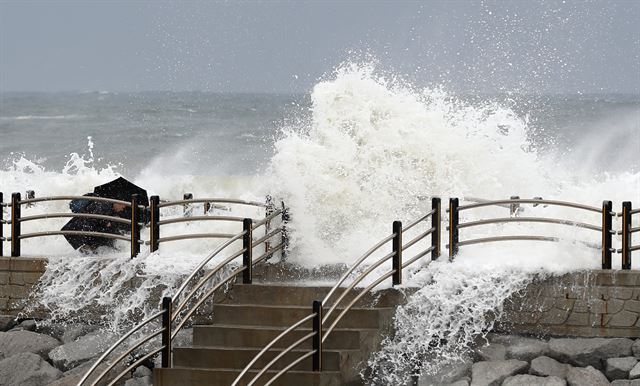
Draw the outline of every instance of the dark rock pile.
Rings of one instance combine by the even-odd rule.
[[[539,339],[510,335],[489,334],[487,342],[476,349],[473,354],[441,370],[439,374],[424,376],[418,382],[419,386],[438,385],[461,386],[596,386],[604,385],[623,386],[640,386],[640,341],[624,338],[563,338]]]
[[[41,323],[31,320],[26,320],[16,325],[15,317],[0,316],[0,386],[75,386],[97,358],[112,344],[117,340],[118,336],[112,333],[101,330],[97,327],[83,324],[61,324]],[[152,369],[140,365],[119,384],[127,386],[152,386]]]

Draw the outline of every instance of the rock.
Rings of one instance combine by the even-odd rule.
[[[541,356],[531,361],[531,365],[529,371],[530,374],[538,376],[554,376],[565,380],[568,369],[571,367],[570,365],[561,363],[551,358],[545,356]]]
[[[76,323],[78,324],[71,324],[67,326],[61,338],[62,342],[66,344],[75,341],[79,337],[86,335],[98,329],[98,327],[85,324]]]
[[[613,386],[640,386],[640,380],[615,380],[611,382],[611,385]]]
[[[630,370],[629,375],[629,379],[633,380],[636,379],[640,379],[640,363],[638,363]]]
[[[66,371],[86,361],[94,358],[98,356],[108,348],[117,339],[116,335],[106,332],[96,331],[84,336],[83,336],[72,342],[60,346],[49,352],[49,357],[55,366],[60,369]]]
[[[527,362],[511,359],[513,360],[495,361],[484,361],[473,364],[472,369],[472,386],[498,386],[508,377],[513,375],[526,373],[529,367]]]
[[[620,358],[610,358],[606,360],[606,365],[605,374],[609,380],[625,379],[629,379],[629,373],[638,362],[638,360],[634,357],[624,357]]]
[[[85,363],[70,370],[66,372],[64,372],[61,378],[50,384],[47,386],[76,386],[80,380],[85,374],[93,364],[92,362],[85,362]],[[95,370],[94,374],[100,374],[107,368],[107,364],[103,363]],[[124,365],[119,365],[110,373],[114,376],[123,370],[124,370]],[[128,380],[129,376],[128,374],[123,378]]]
[[[136,368],[133,374],[134,377],[138,378],[152,375],[152,370],[151,370],[145,366],[140,366]]]
[[[604,374],[599,371],[591,366],[587,367],[573,367],[568,370],[567,375],[567,382],[569,386],[606,386],[611,385],[607,379]]]
[[[547,355],[549,351],[549,344],[548,342],[535,339],[525,338],[520,338],[513,341],[511,345],[507,346],[506,353],[506,359],[516,359],[526,361],[530,361],[537,357]]]
[[[25,320],[19,324],[19,328],[20,326],[23,330],[30,331],[35,331],[37,324],[36,320],[30,319],[29,320]]]
[[[602,361],[611,358],[631,355],[632,340],[625,338],[562,338],[558,339],[551,339],[549,343],[550,352],[548,356],[553,358],[562,362],[570,363],[576,366],[583,367],[592,366],[598,369],[603,369]]]
[[[53,367],[36,354],[28,352],[22,352],[0,361],[0,386],[43,386],[48,385],[60,377],[62,373]]]
[[[0,315],[0,332],[8,331],[10,329],[16,324],[16,317],[11,315]]]
[[[489,345],[481,347],[475,350],[476,357],[481,361],[487,361],[506,360],[506,348],[503,344],[495,343],[490,343]]]
[[[48,335],[53,337],[61,341],[65,331],[66,331],[68,324],[58,323],[54,323],[46,321],[43,321],[37,324],[35,332]]]
[[[502,385],[503,386],[566,386],[567,384],[565,380],[561,378],[553,376],[547,377],[541,377],[525,374],[523,375],[517,375],[506,378]]]
[[[640,380],[615,380],[610,384],[613,386],[640,386]]]
[[[634,355],[636,358],[640,358],[640,339],[638,339],[633,343],[632,348],[633,357]]]
[[[28,331],[13,331],[11,332],[0,332],[0,353],[4,354],[5,358],[18,353],[29,352],[37,354],[44,355],[52,349],[59,346],[60,342],[56,339],[46,335]]]
[[[419,386],[440,385],[454,382],[463,377],[470,375],[473,362],[472,358],[468,356],[464,356],[456,361],[447,364],[441,367],[437,373],[428,375],[422,375],[419,379],[418,384]]]
[[[151,376],[143,376],[145,377],[138,378],[134,378],[130,379],[125,382],[124,386],[149,386],[154,385],[152,381]]]
[[[453,383],[448,384],[447,386],[469,386],[470,384],[470,383],[467,377],[463,379],[459,380]]]

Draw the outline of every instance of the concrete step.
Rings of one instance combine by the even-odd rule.
[[[156,368],[153,375],[154,382],[154,386],[230,386],[235,379],[239,374],[241,370],[219,368],[207,369],[179,368],[166,369]],[[338,386],[342,385],[340,372],[336,372],[324,371],[320,373],[305,371],[289,371],[276,380],[272,385],[279,386]],[[277,371],[269,371],[254,385],[261,386],[269,379],[277,373]],[[252,378],[248,373],[239,384],[239,386],[246,386]],[[258,371],[251,371],[250,374],[255,375]]]
[[[233,325],[195,325],[193,331],[193,346],[200,346],[252,347],[257,348],[263,348],[284,331],[285,327],[242,326]],[[332,332],[322,346],[327,349],[359,349],[362,339],[369,339],[378,334],[378,329],[337,329]],[[284,348],[311,332],[310,327],[292,332],[277,342],[274,348]],[[311,341],[301,344],[300,348],[311,348]]]
[[[332,287],[325,286],[301,286],[277,284],[254,284],[249,285],[237,283],[222,302],[234,304],[290,305],[305,306],[311,307],[314,300],[323,300]],[[388,307],[403,303],[406,295],[402,292],[392,288],[388,288],[364,295],[356,304],[359,307]],[[356,288],[347,295],[341,302],[342,305],[346,305],[358,295],[362,289]],[[330,304],[334,303],[345,289],[341,288],[329,299]]]
[[[288,327],[296,322],[312,313],[311,307],[289,306],[259,305],[255,304],[214,304],[212,310],[213,314],[212,318],[214,324],[227,324],[249,326],[265,326]],[[338,328],[362,328],[375,329],[384,327],[390,319],[394,310],[393,308],[352,308],[337,325]],[[339,314],[339,309],[332,314],[331,320]],[[307,326],[302,326],[311,328],[311,321],[309,321]]]
[[[206,368],[222,368],[243,369],[260,351],[260,349],[254,348],[205,347],[190,347],[188,348],[175,348],[173,352],[173,362],[175,366],[185,367]],[[350,356],[352,350],[337,351],[333,350],[323,350],[323,369],[330,371],[340,371],[341,367]],[[287,353],[270,368],[274,370],[279,370],[285,367],[310,350],[294,349]],[[281,353],[284,349],[277,349],[266,352],[252,367],[257,369],[261,369],[265,366],[275,357]],[[302,361],[293,368],[294,370],[307,371],[312,369],[312,364],[310,356]]]

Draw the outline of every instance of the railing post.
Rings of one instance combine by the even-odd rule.
[[[431,217],[432,223],[432,227],[434,230],[431,235],[433,249],[431,253],[431,259],[436,260],[440,256],[441,252],[441,199],[438,197],[432,197],[432,211],[434,211]]]
[[[453,260],[458,251],[459,233],[458,227],[459,221],[459,214],[458,210],[459,202],[458,198],[450,198],[449,207],[449,257],[451,261]]]
[[[322,372],[322,350],[323,352],[322,341],[323,334],[322,327],[323,309],[322,302],[317,300],[313,301],[312,310],[315,315],[312,321],[312,327],[314,334],[312,338],[312,348],[314,351],[312,358],[312,371],[317,372]]]
[[[281,219],[281,225],[282,229],[281,234],[281,241],[282,245],[281,254],[281,262],[285,262],[288,251],[289,245],[289,238],[288,229],[287,225],[290,220],[290,216],[289,209],[285,205],[285,204],[282,200],[281,203],[282,212]]]
[[[265,217],[269,217],[271,215],[275,212],[275,207],[272,196],[268,195],[267,195],[265,199],[265,205],[266,203],[265,212]],[[268,234],[271,230],[271,221],[266,221],[265,226],[265,235]],[[270,250],[271,244],[269,240],[268,240],[264,242],[265,252],[266,253]]]
[[[150,197],[150,252],[156,252],[159,248],[160,228],[159,223],[160,218],[159,201],[159,196],[155,195]]]
[[[131,196],[131,258],[137,256],[140,251],[140,210],[138,205],[139,201],[139,195],[135,194]]]
[[[246,249],[243,253],[243,265],[245,269],[243,271],[243,284],[252,284],[252,268],[253,264],[252,251],[252,245],[253,239],[252,235],[253,229],[253,222],[251,218],[244,218],[243,223],[243,230],[245,233],[243,237],[243,249]]]
[[[622,205],[622,269],[627,270],[631,269],[631,238],[632,218],[631,213],[632,209],[632,205],[630,201],[625,201]]]
[[[392,227],[394,236],[392,240],[392,246],[394,254],[392,260],[392,268],[394,272],[392,276],[392,282],[393,286],[402,284],[402,221],[394,221]]]
[[[13,193],[11,199],[11,257],[19,257],[21,253],[20,246],[20,242],[21,226],[20,222],[21,214],[21,207],[19,203],[21,199],[20,193]]]
[[[172,366],[171,355],[172,350],[171,337],[172,333],[171,329],[172,297],[163,297],[162,303],[162,307],[165,312],[162,316],[162,326],[163,330],[161,335],[162,343],[163,348],[161,352],[161,368],[169,368]]]
[[[613,211],[612,201],[608,201],[604,200],[602,207],[602,269],[611,269],[612,265],[612,236],[613,238],[612,229],[612,209]]]
[[[183,203],[183,216],[186,217],[191,217],[193,212],[193,209],[190,204],[185,203],[184,205]],[[183,200],[192,200],[193,198],[193,194],[191,193],[185,193],[183,196]]]
[[[510,217],[517,217],[520,206],[520,204],[518,203],[511,203],[510,206]],[[512,200],[516,200],[521,198],[518,196],[511,196],[510,199]]]

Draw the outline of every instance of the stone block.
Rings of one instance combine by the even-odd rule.
[[[554,304],[554,306],[556,309],[569,311],[572,310],[574,305],[576,301],[575,299],[568,299],[558,298],[560,299],[555,299]]]
[[[572,312],[567,319],[565,323],[568,325],[573,326],[588,326],[590,325],[589,320],[589,314],[587,313],[576,312]]]
[[[539,321],[540,324],[549,325],[559,325],[565,323],[569,315],[569,311],[556,309],[553,309],[544,313],[542,317]]]
[[[569,386],[607,386],[611,384],[603,373],[589,365],[588,367],[573,367],[568,370],[567,375],[567,382]]]
[[[634,300],[628,300],[625,302],[624,309],[634,312],[639,313],[640,313],[640,301]]]
[[[23,274],[22,272],[11,272],[10,275],[10,284],[13,284],[22,286],[25,284]]]
[[[607,321],[607,326],[616,327],[631,327],[637,322],[638,318],[638,314],[628,311],[624,310],[614,315]]]
[[[10,284],[9,283],[10,273],[8,272],[3,271],[1,272],[0,273],[0,285]]]
[[[611,272],[608,274],[598,274],[596,280],[596,285],[607,286],[623,287],[632,286],[637,286],[640,282],[640,275],[637,271],[616,270]]]
[[[546,377],[549,376],[554,376],[558,377],[562,379],[566,378],[567,371],[571,366],[567,364],[561,363],[553,359],[546,356],[541,356],[534,359],[531,362],[529,373],[533,375]]]
[[[472,385],[483,386],[499,386],[509,376],[526,373],[529,367],[527,362],[516,360],[508,360],[504,361],[487,361],[474,363],[472,367]]]
[[[16,271],[39,272],[44,272],[46,267],[47,259],[37,258],[10,258],[10,269],[15,272]]]
[[[620,358],[610,358],[606,360],[605,374],[609,380],[626,379],[629,377],[629,373],[638,362],[638,359],[634,357],[622,357]]]
[[[634,289],[629,287],[611,287],[609,291],[611,297],[616,299],[623,300],[628,300],[632,298],[634,291]]]

